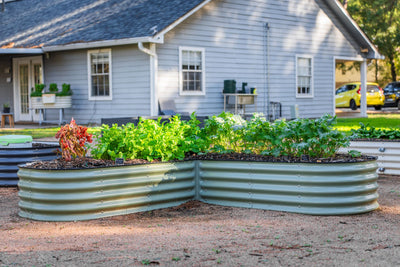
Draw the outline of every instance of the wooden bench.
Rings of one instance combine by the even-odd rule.
[[[8,118],[10,126],[10,128],[14,128],[14,126],[13,113],[3,113],[1,116],[1,128],[4,128],[5,126],[5,121],[8,116]]]

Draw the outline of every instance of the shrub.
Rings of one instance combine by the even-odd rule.
[[[32,91],[30,95],[32,97],[40,97],[42,96],[42,92],[45,87],[45,85],[43,84],[35,84],[35,89],[36,90]],[[31,89],[33,90],[33,88]]]
[[[56,96],[68,96],[72,95],[72,90],[70,88],[70,84],[68,84],[64,83],[63,85],[62,83],[62,91],[57,93],[56,92]]]
[[[66,161],[70,161],[78,157],[85,157],[87,150],[86,146],[86,142],[91,143],[92,141],[92,135],[87,133],[87,127],[80,126],[76,124],[74,119],[72,118],[71,122],[60,128],[60,130],[56,133],[55,137],[59,140],[61,151],[62,158]]]
[[[58,88],[56,83],[51,83],[49,86],[49,93],[56,93],[58,92]]]

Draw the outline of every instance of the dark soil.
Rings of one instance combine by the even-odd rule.
[[[198,155],[197,154],[189,155],[182,161],[195,160],[229,161],[242,161],[265,162],[294,163],[349,163],[370,161],[376,159],[376,157],[368,156],[355,157],[345,154],[338,154],[334,157],[326,158],[312,158],[308,156],[296,157],[283,156],[279,157],[266,156],[253,154],[233,153],[224,154],[212,153]],[[112,167],[143,164],[154,163],[160,163],[159,159],[151,162],[143,159],[126,160],[120,163],[120,164],[112,160],[100,160],[87,157],[85,158],[77,158],[70,161],[66,161],[60,158],[50,161],[38,161],[26,164],[26,168],[63,170],[68,169],[84,169],[91,168]]]

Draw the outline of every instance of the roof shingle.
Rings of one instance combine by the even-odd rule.
[[[6,3],[5,11],[0,13],[0,48],[25,48],[62,45],[78,43],[86,43],[98,41],[113,40],[140,37],[151,37],[167,27],[203,2],[205,0],[21,0],[13,2]]]

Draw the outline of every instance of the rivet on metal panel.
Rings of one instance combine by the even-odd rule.
[[[379,152],[385,152],[386,148],[385,150],[385,147],[380,147],[379,150]]]
[[[384,172],[385,170],[385,168],[383,167],[381,167],[377,170],[380,172]]]

